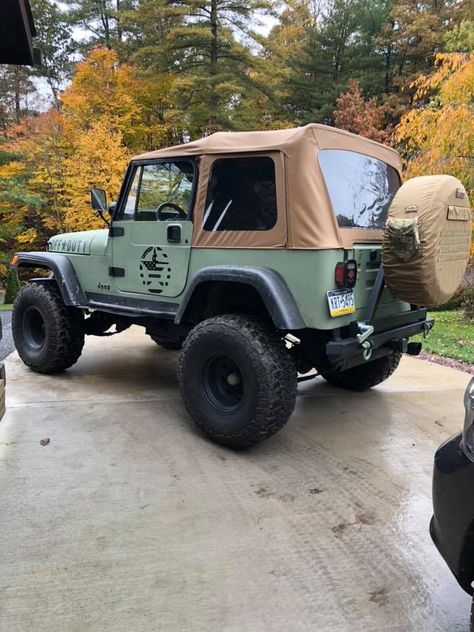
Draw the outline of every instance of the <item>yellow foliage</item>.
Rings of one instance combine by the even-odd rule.
[[[472,204],[474,199],[474,54],[448,53],[437,55],[435,72],[429,77],[421,76],[413,83],[417,89],[415,99],[425,101],[403,116],[395,132],[395,138],[403,147],[408,159],[405,173],[407,177],[430,174],[447,173],[458,177],[465,185]],[[474,243],[471,250],[474,257]]]
[[[34,243],[38,240],[39,234],[38,236],[38,231],[34,228],[29,228],[21,233],[17,236],[17,240],[18,244],[23,244],[21,245]]]
[[[116,51],[101,47],[92,50],[84,61],[78,64],[70,86],[66,89],[61,99],[63,112],[74,121],[78,129],[87,130],[99,119],[105,123],[111,132],[118,132],[122,135],[124,144],[135,152],[171,144],[174,121],[165,116],[171,107],[170,95],[173,78],[169,75],[164,75],[160,78],[148,76],[137,68],[128,64],[119,65]]]
[[[130,158],[130,153],[122,143],[122,133],[118,131],[110,131],[107,120],[100,118],[91,124],[89,130],[75,130],[72,139],[74,150],[64,161],[64,176],[66,204],[64,209],[65,219],[68,230],[82,230],[103,227],[103,222],[91,211],[89,190],[91,186],[99,186],[105,189],[110,201],[115,199],[119,192],[125,169]]]
[[[0,166],[0,180],[10,183],[2,192],[0,199],[0,207],[1,221],[6,228],[16,227],[16,244],[28,244],[32,247],[42,247],[51,229],[60,230],[64,229],[63,218],[63,157],[68,145],[63,130],[62,115],[52,110],[32,119],[27,120],[9,131],[8,142],[5,149],[20,155],[13,161]]]
[[[134,120],[138,115],[139,111],[134,95],[138,89],[133,74],[133,67],[124,64],[119,67],[117,52],[103,47],[99,47],[92,50],[85,60],[77,64],[76,71],[70,86],[65,91],[61,100],[64,112],[74,120],[80,129],[88,130],[95,121],[100,118],[106,119],[110,129],[120,131],[123,135],[133,128]]]

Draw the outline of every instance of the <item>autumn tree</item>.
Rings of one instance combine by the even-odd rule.
[[[407,161],[406,176],[412,176],[436,173],[447,173],[458,177],[466,187],[471,200],[474,199],[474,130],[473,119],[474,97],[474,53],[442,53],[435,57],[435,71],[428,76],[422,75],[413,84],[415,107],[403,116],[396,130],[396,138],[400,143]]]
[[[64,109],[80,128],[88,129],[94,121],[100,118],[106,119],[111,129],[115,129],[133,135],[133,123],[138,114],[138,108],[134,98],[135,86],[134,71],[129,65],[119,65],[117,53],[104,47],[97,47],[91,51],[84,61],[77,64],[75,73],[71,83],[62,96],[61,100]]]
[[[443,41],[447,30],[452,27],[462,15],[460,11],[462,3],[455,0],[433,0],[429,2],[420,2],[416,0],[401,0],[392,4],[388,18],[377,40],[377,45],[384,58],[384,84],[385,100],[392,122],[396,123],[410,106],[414,92],[413,83],[419,75],[430,72],[436,54],[443,50]]]
[[[374,99],[365,99],[359,84],[357,80],[351,79],[347,91],[341,94],[336,101],[336,109],[334,112],[334,118],[335,126],[380,142],[387,142],[390,136],[390,130],[385,126],[386,107],[382,105],[378,105]]]
[[[99,186],[106,190],[109,201],[115,200],[118,194],[126,167],[130,159],[130,153],[124,145],[122,133],[118,131],[110,131],[106,121],[99,119],[92,123],[87,131],[82,131],[74,137],[74,149],[63,161],[64,177],[64,220],[68,230],[84,230],[103,227],[102,220],[92,213],[90,202],[90,187]]]
[[[67,141],[62,129],[61,115],[55,109],[36,117],[23,121],[18,125],[10,128],[7,135],[1,138],[0,149],[0,279],[5,279],[7,271],[7,263],[13,251],[21,249],[44,249],[48,238],[53,234],[66,228],[63,211],[64,193],[63,168],[62,160],[67,148]]]

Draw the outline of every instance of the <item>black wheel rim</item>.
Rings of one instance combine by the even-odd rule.
[[[25,342],[30,349],[37,351],[43,347],[46,339],[46,331],[45,322],[43,316],[38,308],[31,306],[25,310],[23,317],[23,337]]]
[[[209,404],[224,414],[233,412],[239,407],[242,402],[244,394],[244,384],[241,372],[235,362],[228,357],[223,355],[218,355],[211,358],[206,362],[203,373],[202,380],[202,385],[203,395]]]

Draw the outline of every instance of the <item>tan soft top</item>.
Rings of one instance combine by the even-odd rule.
[[[292,146],[297,145],[317,142],[320,148],[347,149],[376,157],[397,169],[401,170],[401,160],[399,154],[394,150],[379,143],[340,129],[318,124],[309,124],[303,127],[265,131],[225,132],[217,132],[208,136],[192,142],[145,153],[134,157],[134,160],[158,159],[162,157],[193,155],[205,155],[221,153],[232,153],[281,151],[291,156]]]
[[[282,247],[313,249],[321,249],[349,247],[355,242],[381,241],[382,230],[339,229],[317,158],[318,152],[323,149],[339,149],[356,152],[376,158],[401,171],[401,158],[395,150],[376,142],[339,129],[317,124],[309,124],[303,127],[270,131],[230,132],[218,132],[193,142],[138,155],[133,160],[151,160],[192,156],[201,157],[194,215],[193,247],[267,248]],[[232,231],[210,232],[202,230],[202,222],[210,170],[216,155],[225,154],[243,155],[247,153],[269,154],[274,157],[276,168],[279,217],[275,227],[268,231]]]

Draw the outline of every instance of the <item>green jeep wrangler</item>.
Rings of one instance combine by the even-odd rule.
[[[385,285],[381,262],[383,231],[391,201],[401,184],[399,155],[388,147],[333,128],[312,124],[302,128],[261,132],[217,133],[201,140],[137,156],[130,162],[117,202],[107,209],[104,190],[92,189],[92,206],[110,226],[106,229],[56,235],[49,240],[47,252],[17,252],[11,263],[16,268],[45,268],[50,275],[31,279],[16,298],[13,315],[13,335],[19,355],[27,366],[40,373],[54,373],[71,367],[80,357],[85,336],[123,331],[132,324],[142,326],[155,343],[167,349],[180,349],[178,380],[186,408],[197,425],[215,442],[234,447],[245,447],[271,436],[287,422],[294,408],[298,381],[318,374],[334,386],[364,391],[388,378],[398,366],[402,353],[418,354],[422,344],[407,341],[413,335],[429,331],[433,323],[422,308],[395,298]],[[112,219],[105,220],[104,210],[108,210]]]

